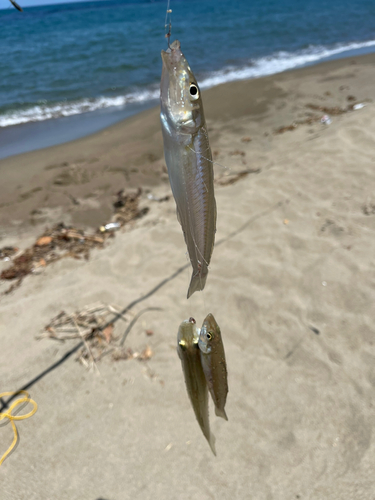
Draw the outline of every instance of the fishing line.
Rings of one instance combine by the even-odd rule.
[[[188,288],[190,283],[191,277],[191,268],[192,264],[188,251],[186,251],[185,256],[188,263],[189,264],[190,264],[187,268],[188,284]],[[192,310],[193,308],[192,301],[192,297],[190,297],[190,301],[188,298],[189,316],[190,317],[192,317],[196,319],[196,315],[194,314]]]
[[[28,392],[24,390],[21,390],[16,392],[5,392],[0,394],[0,399],[5,396],[13,396],[19,394],[25,394],[25,397],[19,399],[14,402],[6,412],[0,414],[0,420],[7,418],[10,422],[13,430],[14,436],[12,443],[8,449],[5,453],[0,459],[0,466],[6,458],[12,451],[16,445],[18,440],[18,434],[16,426],[14,422],[16,420],[21,420],[26,419],[34,415],[37,410],[37,403],[31,399]],[[28,413],[24,415],[12,415],[12,412],[15,408],[24,403],[30,403],[33,405],[33,409]]]
[[[213,160],[205,157],[200,153],[196,151],[188,145],[187,146],[188,148],[197,155],[198,155],[202,158],[210,162],[215,165],[217,165],[227,170],[231,171],[233,169],[230,167],[228,167]]]
[[[167,38],[168,43],[168,47],[170,47],[170,41],[172,25],[171,20],[171,15],[172,11],[170,8],[170,0],[168,0],[166,13],[165,24],[165,38]]]

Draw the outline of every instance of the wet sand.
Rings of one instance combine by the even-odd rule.
[[[135,359],[114,361],[110,354],[97,363],[101,375],[85,369],[73,354],[34,384],[29,391],[40,407],[34,416],[17,424],[21,438],[18,448],[0,469],[0,492],[15,499],[213,499],[373,499],[375,372],[374,320],[375,174],[374,54],[326,63],[265,78],[223,85],[205,92],[204,102],[214,156],[218,213],[217,238],[205,291],[185,300],[191,270],[181,269],[186,263],[185,246],[172,199],[160,203],[147,198],[171,194],[165,168],[157,109],[149,110],[94,135],[78,141],[0,161],[0,247],[10,243],[23,249],[35,241],[46,226],[61,221],[85,228],[96,228],[111,217],[116,191],[143,187],[142,203],[150,208],[147,215],[106,242],[105,249],[93,251],[89,260],[63,259],[45,268],[43,272],[26,277],[18,290],[0,298],[0,391],[16,390],[58,361],[79,342],[34,339],[60,310],[72,313],[98,301],[123,309],[139,298],[125,318],[114,323],[114,336],[121,336],[134,315],[147,307],[162,307],[162,311],[146,311],[129,333],[125,344],[137,352],[149,345],[154,355],[146,363]],[[211,404],[211,427],[216,437],[217,458],[213,456],[199,428],[188,399],[175,346],[178,326],[183,319],[194,316],[199,324],[210,311],[220,324],[225,344],[229,376],[228,423],[216,417]],[[12,441],[10,425],[0,428],[0,455]],[[329,110],[332,123],[324,126],[319,120]],[[341,112],[359,103],[367,104],[361,110]],[[235,182],[237,172],[250,171]],[[0,294],[10,285],[0,282]]]

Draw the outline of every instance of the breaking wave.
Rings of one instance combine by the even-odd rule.
[[[200,87],[205,88],[209,88],[227,82],[255,78],[278,73],[291,69],[316,62],[326,58],[346,52],[369,47],[375,47],[375,40],[364,42],[356,42],[348,44],[339,44],[331,48],[320,46],[311,46],[306,49],[293,53],[281,51],[274,54],[251,61],[251,65],[241,68],[227,67],[208,76],[201,82]]]
[[[51,104],[46,103],[33,106],[26,109],[21,109],[10,111],[0,116],[0,127],[5,127],[18,124],[47,120],[52,118],[65,117],[89,112],[112,107],[122,107],[132,103],[141,103],[155,99],[159,96],[159,89],[150,89],[121,96],[109,97],[102,96],[91,99],[84,99],[73,101],[64,101]]]
[[[278,52],[266,57],[250,60],[248,65],[241,67],[230,66],[204,76],[200,81],[200,87],[206,89],[227,82],[261,77],[282,72],[286,70],[313,63],[335,55],[354,50],[375,46],[375,39],[370,41],[336,45],[330,48],[322,46],[312,46],[294,53],[286,52]],[[38,104],[31,107],[8,111],[0,116],[0,127],[5,127],[30,122],[42,121],[54,118],[70,116],[112,107],[123,107],[131,103],[143,103],[157,99],[159,95],[159,86],[154,84],[148,88],[122,95],[111,97],[102,96],[90,99],[86,98],[80,100]]]

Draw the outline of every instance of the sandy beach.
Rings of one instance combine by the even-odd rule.
[[[12,282],[0,279],[0,392],[17,390],[43,374],[28,390],[39,406],[36,415],[17,424],[21,442],[0,468],[0,496],[17,500],[226,499],[289,500],[293,499],[374,500],[375,350],[374,324],[375,280],[375,54],[327,62],[259,79],[225,84],[204,92],[204,104],[214,158],[218,217],[217,234],[206,289],[185,300],[191,271],[165,168],[158,108],[151,109],[93,135],[65,144],[0,160],[0,247],[13,246],[25,251],[49,228],[60,222],[91,232],[113,218],[116,193],[142,189],[139,206],[150,210],[144,216],[124,226],[99,249],[92,250],[88,259],[63,258],[27,276],[13,292],[5,294]],[[211,428],[216,438],[217,457],[213,456],[199,428],[188,399],[176,347],[177,329],[182,320],[192,316],[201,324],[208,311],[215,315],[223,334],[229,375],[228,422],[216,417],[210,405]],[[113,352],[96,361],[96,370],[77,360],[83,347],[62,359],[80,343],[80,338],[62,341],[50,338],[36,339],[62,310],[70,315],[98,302],[124,314],[112,316],[110,338],[119,339],[137,314],[147,308],[130,330],[124,346],[134,353],[149,353],[145,358],[114,359]],[[0,457],[12,441],[11,426],[0,426]],[[11,261],[1,261],[0,272],[10,267]],[[329,115],[331,124],[321,124],[322,116]]]

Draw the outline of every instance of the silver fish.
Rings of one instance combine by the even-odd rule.
[[[199,336],[198,329],[193,318],[182,322],[178,330],[177,343],[177,351],[181,361],[187,390],[192,406],[201,429],[209,444],[214,455],[216,455],[214,434],[210,433],[208,407],[208,390],[205,376],[202,369],[198,341]]]
[[[198,344],[200,352],[202,366],[205,376],[207,384],[215,406],[215,414],[227,420],[228,420],[224,407],[225,407],[228,391],[227,371],[224,348],[220,329],[213,315],[209,313],[204,321],[200,332]]]
[[[205,285],[210,261],[213,249],[216,229],[216,204],[214,194],[214,183],[212,157],[204,115],[200,89],[186,59],[180,49],[180,42],[176,39],[167,51],[161,51],[163,63],[161,83],[161,121],[163,136],[165,157],[171,186],[177,207],[177,216],[182,227],[193,271],[187,295],[188,299],[195,291],[203,290]]]

